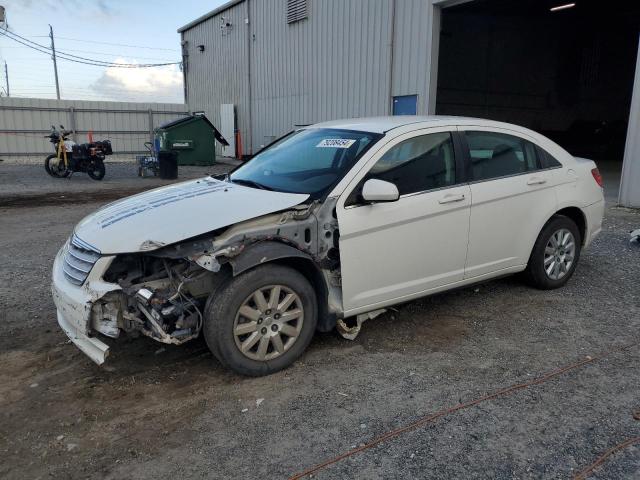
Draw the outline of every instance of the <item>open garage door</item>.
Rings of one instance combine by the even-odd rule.
[[[635,74],[640,22],[640,2],[606,2],[591,0],[518,0],[476,0],[442,9],[436,113],[482,117],[514,123],[531,128],[553,139],[573,154],[598,160],[604,171],[619,172],[622,164]]]

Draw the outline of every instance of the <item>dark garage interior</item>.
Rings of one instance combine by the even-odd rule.
[[[588,0],[477,0],[442,10],[436,113],[482,117],[518,124],[531,128],[553,139],[574,155],[615,162],[622,163],[636,64],[640,24],[640,1],[605,2]],[[565,5],[559,11],[550,9]]]

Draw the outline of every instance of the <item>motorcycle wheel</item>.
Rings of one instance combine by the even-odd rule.
[[[103,179],[105,175],[106,171],[104,163],[101,161],[95,161],[91,162],[87,170],[88,175],[93,179],[98,181]]]
[[[50,176],[57,178],[63,178],[68,177],[72,172],[65,167],[63,162],[58,162],[57,155],[53,154],[48,156],[45,160],[45,169]]]

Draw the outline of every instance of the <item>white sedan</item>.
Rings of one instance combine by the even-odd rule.
[[[357,334],[361,321],[394,304],[522,271],[533,286],[546,289],[562,287],[573,274],[581,254],[601,229],[604,207],[602,180],[594,162],[574,157],[550,140],[530,130],[509,124],[471,118],[403,116],[332,121],[296,130],[275,142],[228,175],[204,178],[157,189],[110,204],[81,221],[55,259],[52,288],[60,326],[77,346],[99,365],[104,362],[110,349],[103,338],[142,333],[160,342],[178,345],[202,334],[215,356],[226,366],[244,375],[265,375],[288,366],[302,354],[316,330],[327,331],[336,328],[349,339]]]

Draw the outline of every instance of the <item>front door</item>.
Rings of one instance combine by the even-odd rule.
[[[459,159],[455,158],[452,133],[444,129],[427,129],[402,135],[392,141],[373,157],[345,191],[337,206],[337,214],[340,227],[340,251],[344,310],[346,315],[355,314],[419,296],[425,292],[463,279],[467,247],[471,197],[469,185],[460,183]],[[400,192],[399,201],[385,203],[366,204],[358,197],[363,183],[372,177],[394,183]]]

